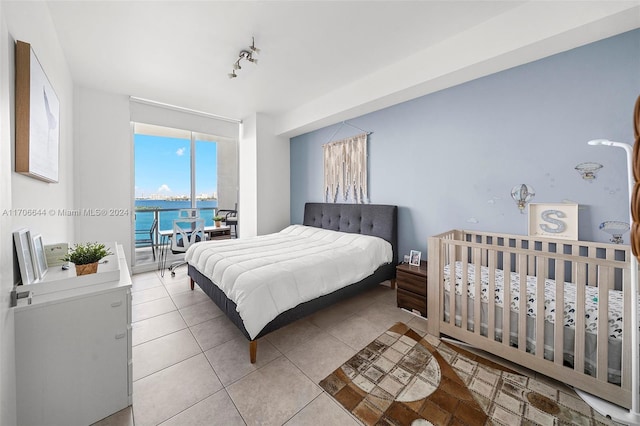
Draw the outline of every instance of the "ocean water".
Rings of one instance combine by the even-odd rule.
[[[159,213],[159,230],[171,230],[173,227],[173,220],[178,218],[179,213],[178,209],[191,208],[191,201],[151,200],[143,200],[135,199],[135,207],[154,208],[160,209]],[[207,201],[197,201],[197,208],[201,209],[200,213],[200,217],[205,219],[205,226],[213,226],[213,220],[214,210],[217,206],[217,200],[209,200]],[[135,230],[149,230],[153,224],[154,215],[154,211],[135,211]],[[148,238],[148,234],[136,234],[136,239],[143,239]],[[166,209],[173,209],[168,211],[161,211]]]

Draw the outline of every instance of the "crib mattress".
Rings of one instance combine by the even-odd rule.
[[[609,290],[609,312],[608,319],[610,339],[622,339],[622,313],[623,309],[622,291]],[[598,306],[598,287],[586,286],[585,327],[587,333],[597,334]],[[576,294],[576,284],[564,282],[564,301],[563,314],[565,326],[575,330]],[[555,299],[556,285],[555,280],[545,279],[545,297],[544,308],[545,322],[555,323],[556,304]],[[536,318],[537,284],[537,277],[527,276],[526,292],[527,302],[527,315],[532,318]],[[512,272],[510,277],[511,287],[510,311],[519,313],[520,295],[520,274]],[[504,308],[504,272],[499,269],[495,269],[495,303],[499,308]],[[489,302],[489,268],[481,265],[481,301],[485,303]],[[475,299],[475,264],[467,264],[467,297],[471,300]],[[455,295],[462,296],[462,262],[455,261]],[[450,292],[450,265],[444,265],[444,285],[445,291]]]

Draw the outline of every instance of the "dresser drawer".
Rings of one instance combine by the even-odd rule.
[[[398,289],[402,289],[421,295],[426,296],[427,284],[426,277],[416,275],[402,271],[398,270],[396,276]]]
[[[426,296],[420,295],[398,288],[397,291],[397,301],[398,307],[404,308],[410,310],[415,310],[419,311],[422,315],[426,317]]]

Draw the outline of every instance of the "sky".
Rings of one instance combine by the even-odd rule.
[[[135,172],[135,198],[147,197],[152,195],[171,196],[190,195],[190,140],[174,138],[135,134],[134,138]],[[196,195],[217,193],[217,146],[216,142],[196,141]]]

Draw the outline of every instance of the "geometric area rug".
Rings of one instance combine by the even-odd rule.
[[[345,408],[366,425],[506,425],[612,425],[611,421],[597,413],[574,394],[562,391],[429,335],[423,337],[403,323],[397,323],[320,382],[320,386]]]

